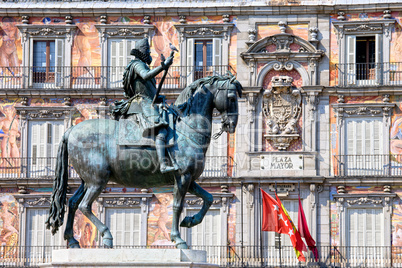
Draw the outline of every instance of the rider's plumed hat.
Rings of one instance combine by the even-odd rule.
[[[150,64],[149,60],[150,58],[150,46],[148,40],[148,38],[144,38],[141,40],[136,42],[135,47],[135,48],[131,50],[130,54],[134,56],[142,61],[147,63]]]

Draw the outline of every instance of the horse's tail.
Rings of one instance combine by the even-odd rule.
[[[72,127],[66,131],[61,140],[58,151],[56,164],[55,177],[53,184],[53,190],[51,198],[51,202],[49,216],[46,222],[47,229],[51,229],[52,234],[55,234],[58,230],[59,227],[63,225],[65,210],[67,188],[68,174],[68,137]]]

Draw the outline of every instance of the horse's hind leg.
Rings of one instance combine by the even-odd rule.
[[[92,185],[88,187],[87,188],[85,195],[83,199],[79,205],[79,208],[86,217],[96,226],[98,230],[101,234],[103,239],[103,243],[106,247],[111,248],[113,247],[113,239],[108,227],[105,225],[93,214],[91,209],[93,201],[99,196],[103,189],[105,185],[101,184],[103,185]]]
[[[187,249],[188,247],[186,243],[180,236],[178,226],[180,215],[182,211],[184,204],[184,199],[191,181],[191,177],[187,173],[187,175],[176,176],[175,185],[174,184],[173,194],[174,198],[173,205],[173,218],[172,223],[171,238],[172,242],[175,242],[177,248],[183,249]]]
[[[203,204],[201,209],[196,215],[189,217],[191,216],[186,216],[181,223],[180,226],[190,228],[201,223],[208,210],[212,204],[213,202],[213,196],[201,187],[194,181],[190,184],[189,190],[188,188],[189,193],[193,194],[203,199]]]
[[[75,213],[77,209],[79,204],[84,196],[85,192],[84,180],[82,183],[78,189],[74,194],[69,200],[68,207],[69,205],[68,215],[65,232],[64,233],[64,239],[67,240],[68,246],[70,248],[79,248],[79,242],[74,238],[73,233],[73,226]]]

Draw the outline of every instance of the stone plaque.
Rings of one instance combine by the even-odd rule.
[[[303,156],[301,155],[263,155],[265,156],[261,156],[261,169],[272,170],[302,170],[303,168]]]

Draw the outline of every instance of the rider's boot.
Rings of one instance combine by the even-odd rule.
[[[177,170],[177,168],[170,166],[168,166],[168,160],[165,155],[166,137],[167,132],[166,129],[162,129],[162,131],[161,129],[156,137],[155,144],[155,145],[160,164],[160,169],[161,173],[165,173],[170,172]]]

